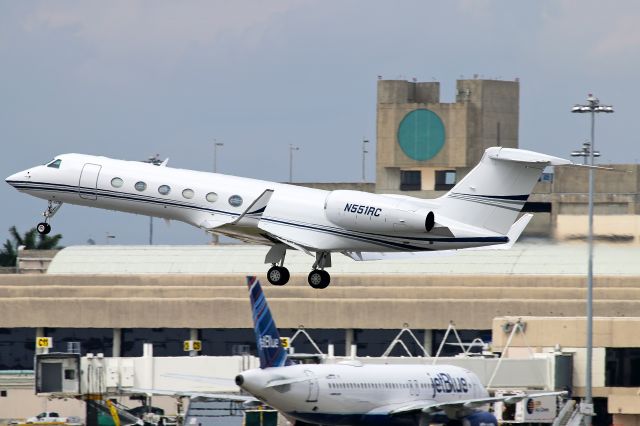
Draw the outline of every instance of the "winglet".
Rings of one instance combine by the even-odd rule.
[[[247,283],[250,295],[253,317],[255,337],[260,360],[260,368],[277,367],[291,365],[291,361],[287,357],[285,350],[282,345],[279,333],[274,322],[267,302],[257,277],[253,276],[247,276]]]

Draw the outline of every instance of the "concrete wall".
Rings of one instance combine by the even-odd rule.
[[[573,317],[569,315],[562,317],[542,317],[542,318],[526,316],[520,317],[526,324],[525,335],[516,335],[511,344],[517,347],[523,347],[528,345],[534,347],[552,347],[557,344],[569,347],[584,347],[586,331],[586,321],[584,316]],[[640,334],[636,332],[640,326],[640,317],[632,315],[625,317],[606,314],[594,307],[595,315],[593,341],[594,347],[640,347]],[[493,347],[499,349],[505,346],[508,335],[501,330],[501,326],[508,321],[517,321],[519,317],[496,317],[493,321]],[[581,299],[582,294],[576,294],[576,298],[584,304],[584,299]],[[594,295],[595,300],[599,298]]]
[[[263,286],[280,327],[295,328],[302,324],[308,328],[362,328],[400,329],[405,322],[414,329],[445,329],[452,320],[461,329],[490,329],[496,316],[520,315],[525,316],[576,316],[584,313],[583,277],[563,276],[540,277],[530,276],[402,276],[344,276],[337,275],[331,287],[320,292],[302,284],[283,287]],[[251,320],[248,299],[242,276],[201,276],[184,274],[177,276],[0,276],[0,327],[157,328],[251,328]],[[604,316],[635,316],[640,310],[640,290],[634,287],[637,282],[635,277],[597,277],[595,311]],[[303,283],[307,277],[294,275],[293,281]]]

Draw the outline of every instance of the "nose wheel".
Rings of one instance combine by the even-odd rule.
[[[51,229],[51,227],[48,223],[44,222],[42,222],[38,224],[36,228],[37,232],[42,235],[46,235],[50,233]]]
[[[269,282],[273,285],[280,286],[285,285],[288,281],[290,277],[290,273],[286,267],[274,265],[268,270],[267,274],[267,278]]]

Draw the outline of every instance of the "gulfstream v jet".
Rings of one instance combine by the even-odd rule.
[[[115,210],[182,221],[210,232],[250,242],[271,245],[264,262],[272,265],[267,274],[269,282],[275,285],[285,285],[289,279],[289,270],[284,266],[286,250],[295,249],[314,256],[308,281],[313,288],[326,288],[331,279],[325,268],[330,267],[332,253],[340,253],[359,261],[408,256],[421,256],[435,251],[480,248],[508,248],[517,240],[532,215],[517,217],[546,165],[572,164],[567,160],[526,150],[493,147],[487,149],[478,165],[447,193],[436,200],[344,190],[327,191],[246,178],[166,167],[166,162],[159,167],[146,163],[79,154],[64,154],[43,165],[35,166],[9,176],[6,181],[20,191],[48,201],[43,220],[36,228],[44,235],[51,230],[50,221],[63,203]]]
[[[481,426],[498,425],[495,416],[485,410],[485,405],[498,401],[513,403],[525,399],[531,400],[546,395],[565,395],[566,392],[542,392],[492,398],[476,374],[464,368],[450,365],[415,364],[364,364],[355,360],[334,363],[312,364],[293,364],[281,344],[281,340],[266,299],[256,277],[247,277],[260,367],[243,372],[235,377],[236,384],[255,398],[249,396],[182,392],[181,395],[201,396],[234,400],[252,404],[256,399],[276,409],[289,418],[308,423],[328,425],[387,425],[424,426],[434,423],[450,425]],[[222,379],[209,377],[171,374],[173,378],[218,384]],[[169,390],[133,389],[137,392],[177,395]]]

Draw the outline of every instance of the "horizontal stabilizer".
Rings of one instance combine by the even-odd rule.
[[[569,160],[531,151],[519,149],[494,147],[487,149],[487,154],[489,158],[496,160],[509,161],[527,163],[546,163],[549,165],[569,165],[574,164]]]

